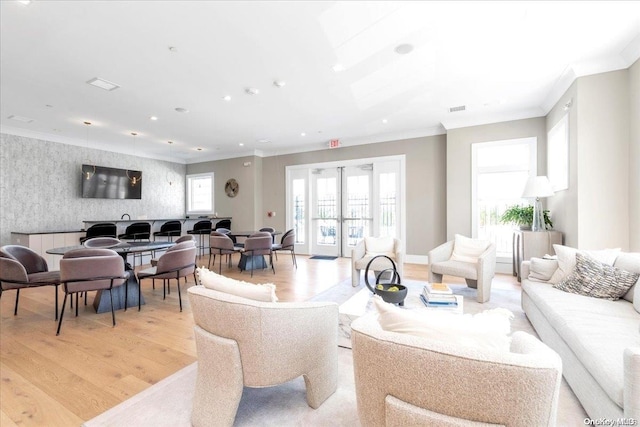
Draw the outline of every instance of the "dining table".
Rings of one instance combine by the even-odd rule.
[[[129,277],[127,285],[127,296],[126,294],[127,307],[138,307],[138,295],[140,294],[140,305],[145,304],[143,296],[138,291],[139,284],[135,275],[133,267],[127,261],[127,255],[147,252],[151,252],[166,249],[176,244],[174,242],[162,241],[137,241],[133,242],[122,242],[116,245],[101,247],[113,250],[123,258],[125,265],[125,270],[129,272]],[[103,299],[104,290],[98,290],[93,302],[93,306],[97,313],[110,312],[111,310],[110,299],[107,294]],[[118,286],[111,290],[113,297],[113,308],[116,310],[125,308],[125,286]],[[49,254],[60,255],[64,256],[69,251],[86,248],[81,245],[73,245],[64,247],[52,248],[45,251]]]

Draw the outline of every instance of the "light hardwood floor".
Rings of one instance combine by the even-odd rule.
[[[139,313],[136,308],[116,311],[116,328],[111,325],[111,313],[96,314],[91,305],[81,305],[77,319],[67,308],[60,336],[55,335],[56,324],[53,313],[54,295],[52,287],[22,290],[18,315],[13,315],[15,291],[5,292],[0,302],[0,426],[62,426],[79,425],[152,385],[196,360],[196,349],[192,331],[193,321],[185,288],[194,285],[192,277],[186,287],[182,284],[183,312],[179,311],[177,290],[174,282],[171,293],[164,301],[159,281],[153,291],[150,280],[143,280],[142,289],[146,304]],[[350,259],[344,258],[333,260],[314,260],[298,255],[298,268],[294,269],[289,254],[281,253],[275,265],[276,275],[269,270],[256,271],[251,279],[248,272],[240,273],[236,267],[237,255],[232,269],[223,265],[223,275],[257,283],[271,282],[276,284],[280,301],[304,301],[351,276]],[[405,264],[404,279],[427,280],[427,267],[423,265]],[[517,287],[516,279],[509,275],[497,275],[493,286]],[[206,256],[197,265],[208,263]]]

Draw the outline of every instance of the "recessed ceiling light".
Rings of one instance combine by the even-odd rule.
[[[19,3],[23,5],[29,5],[31,2],[31,0],[17,0],[18,2]]]
[[[388,120],[386,119],[382,119],[382,123],[384,124],[388,123]]]
[[[199,147],[195,149],[198,151],[202,151],[203,149]]]
[[[222,98],[225,101],[229,101],[231,100],[231,96],[229,95],[227,95]]]
[[[49,108],[53,108],[53,106],[49,104],[46,104],[45,107]]]
[[[263,138],[264,139],[259,139],[258,142],[263,143],[269,143],[270,141],[269,139]]]
[[[151,116],[150,119],[150,120],[155,121],[159,120],[157,119],[159,118],[155,116]]]
[[[395,47],[394,50],[397,54],[404,55],[409,53],[414,49],[413,45],[405,43],[406,44],[401,44]]]
[[[139,134],[135,132],[131,132],[132,137],[133,136],[137,136]]]
[[[239,146],[242,146],[240,147],[244,146],[244,143],[239,143]]]
[[[339,63],[337,64],[335,64],[332,68],[334,72],[340,72],[345,71],[345,66]]]
[[[249,87],[245,89],[245,92],[250,95],[255,95],[259,94],[259,90],[260,89]]]
[[[19,121],[25,123],[30,123],[34,121],[35,120],[27,117],[15,115],[11,115],[7,117],[9,118],[8,119]]]
[[[169,51],[174,53],[178,51],[177,47],[173,46],[169,46],[168,49]]]
[[[175,111],[182,113],[187,113],[190,111],[187,109],[182,107],[179,107],[175,108]]]
[[[281,80],[275,80],[273,83],[273,85],[279,88],[281,88],[285,86],[286,84],[286,82]]]
[[[306,136],[306,134],[307,133],[303,132],[301,134],[302,137]]]
[[[108,91],[112,91],[120,87],[120,86],[114,83],[108,81],[101,78],[96,77],[86,82],[87,83],[94,86]]]

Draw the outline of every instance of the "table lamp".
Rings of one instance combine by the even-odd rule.
[[[540,198],[552,196],[554,193],[552,185],[546,176],[538,176],[529,178],[523,192],[522,197],[525,198],[535,198],[533,214],[532,231],[545,231],[546,229],[544,221],[543,211]]]

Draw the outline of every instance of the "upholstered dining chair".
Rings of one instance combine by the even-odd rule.
[[[496,245],[485,240],[467,238],[461,235],[455,235],[455,239],[439,246],[428,253],[428,258],[430,265],[430,282],[435,283],[441,283],[444,275],[449,275],[464,278],[468,287],[477,289],[477,301],[481,303],[490,301],[491,283],[495,274],[496,262]]]
[[[558,354],[532,335],[519,331],[513,333],[509,350],[482,348],[383,330],[375,314],[367,314],[350,323],[357,409],[359,420],[363,427],[374,427],[386,425],[441,426],[555,426],[562,372],[562,362]]]
[[[316,410],[337,389],[338,363],[338,304],[322,302],[298,302],[286,303],[258,301],[200,286],[194,286],[187,289],[195,323],[194,327],[198,360],[198,369],[191,418],[192,426],[199,427],[217,425],[233,425],[243,392],[243,387],[267,387],[287,382],[300,376],[304,376],[307,404]]]
[[[227,255],[227,259],[230,264],[231,260],[231,255],[242,250],[241,248],[235,246],[231,238],[227,235],[214,230],[210,236],[209,268],[211,265],[212,256],[214,265],[215,265],[215,259],[216,255],[219,255],[220,259],[219,273],[221,274],[222,259],[223,255]]]
[[[269,256],[269,261],[271,265],[273,273],[275,274],[275,270],[272,257],[272,234],[269,232],[257,232],[247,238],[244,243],[244,247],[241,249],[241,253],[248,258],[247,263],[251,263],[251,278],[253,275],[255,257],[267,255]]]
[[[157,265],[137,272],[137,278],[139,283],[138,292],[138,309],[141,310],[141,281],[146,278],[155,279],[163,279],[163,299],[166,299],[166,288],[170,285],[169,281],[176,278],[179,299],[180,311],[182,311],[182,305],[180,285],[180,278],[184,277],[186,283],[186,276],[193,273],[195,281],[195,273],[197,249],[194,241],[184,241],[169,248],[158,260]]]
[[[258,230],[260,232],[268,232],[272,234],[272,243],[276,244],[275,243],[275,235],[274,233],[276,232],[275,228],[271,227],[263,227]]]
[[[12,290],[16,290],[16,298],[15,302],[14,315],[17,315],[20,292],[21,289],[44,286],[53,286],[55,295],[55,319],[58,320],[58,287],[60,284],[60,271],[49,271],[46,260],[30,248],[18,245],[7,245],[0,248],[0,298],[5,291]]]
[[[227,219],[223,220],[221,220],[216,223],[215,226],[215,230],[217,231],[222,228],[230,230],[231,228],[231,220]]]
[[[135,222],[126,227],[124,234],[117,235],[118,239],[125,240],[131,240],[135,241],[146,240],[150,240],[151,232],[151,224],[147,222]]]
[[[352,286],[355,287],[360,284],[361,270],[365,270],[370,261],[376,256],[381,255],[385,255],[392,259],[395,263],[398,274],[403,277],[403,262],[404,256],[401,248],[401,244],[400,240],[392,237],[366,237],[360,240],[352,250],[351,256],[352,272]],[[376,273],[391,267],[391,263],[384,258],[378,258],[373,261],[370,269]]]
[[[125,269],[123,258],[113,250],[102,248],[84,248],[66,252],[60,262],[60,277],[65,294],[58,324],[56,335],[60,334],[67,298],[76,294],[76,318],[78,314],[78,293],[100,290],[109,290],[110,297],[113,327],[116,325],[112,291],[115,286],[127,285],[129,274]]]
[[[284,233],[281,239],[281,242],[272,245],[272,249],[277,261],[277,251],[290,251],[292,258],[293,264],[297,269],[297,262],[295,254],[295,237],[296,237],[294,229],[290,229]]]

